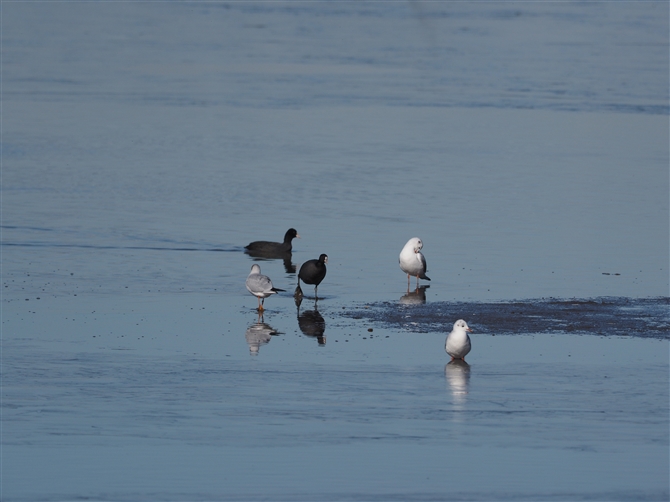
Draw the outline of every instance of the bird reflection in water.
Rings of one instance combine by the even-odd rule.
[[[296,273],[296,264],[292,263],[292,253],[290,252],[277,253],[258,251],[252,251],[246,250],[246,254],[256,259],[255,261],[263,261],[267,260],[282,259],[286,273],[292,274]]]
[[[456,411],[463,411],[469,389],[470,369],[470,365],[463,360],[455,359],[446,364],[445,369],[445,375],[448,389],[451,393]]]
[[[417,287],[413,292],[408,289],[407,293],[400,298],[399,302],[404,305],[415,305],[422,304],[426,303],[426,294],[425,290],[431,286],[428,285]]]
[[[317,342],[319,346],[325,346],[326,342],[326,336],[324,335],[325,329],[325,320],[318,311],[315,302],[314,309],[305,311],[301,313],[299,303],[296,301],[298,305],[298,325],[303,334],[308,337],[316,338]]]
[[[263,321],[263,316],[259,315],[257,322],[253,324],[246,330],[245,337],[248,344],[251,355],[258,355],[261,346],[269,343],[272,336],[280,334],[279,332]]]

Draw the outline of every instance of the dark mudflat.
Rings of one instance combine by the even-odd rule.
[[[670,339],[670,297],[638,299],[610,297],[590,299],[547,299],[491,303],[467,302],[439,302],[409,306],[401,303],[387,302],[372,304],[345,314],[355,318],[368,319],[390,327],[397,327],[414,332],[449,332],[455,320],[464,318],[475,332],[497,335],[539,333],[578,333],[600,335],[632,336],[648,338]]]

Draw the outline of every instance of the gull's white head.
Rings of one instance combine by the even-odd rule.
[[[259,265],[257,264],[253,264],[251,268],[250,274],[259,274],[261,273],[261,269]]]
[[[408,245],[410,242],[414,252],[414,253],[418,253],[422,248],[423,244],[420,238],[416,237],[414,237],[408,241]]]
[[[453,326],[454,330],[462,330],[470,332],[472,332],[472,331],[464,320],[460,319],[461,320],[456,321]]]

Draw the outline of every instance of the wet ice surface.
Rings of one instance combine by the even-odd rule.
[[[2,161],[2,500],[668,500],[668,237],[667,4],[469,4],[407,2],[383,4],[3,3]],[[301,235],[289,260],[259,260],[262,269],[284,293],[268,298],[262,319],[243,283],[255,259],[242,251],[251,240],[279,240],[290,226]],[[399,250],[415,234],[423,239],[431,286],[413,295],[397,263]],[[317,304],[309,287],[299,308],[294,304],[295,267],[325,252],[330,259]],[[443,342],[454,321],[463,316],[475,330],[467,365],[448,362]]]

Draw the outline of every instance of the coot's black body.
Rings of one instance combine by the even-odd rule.
[[[315,287],[315,297],[317,294],[317,290],[318,286],[325,277],[327,272],[326,265],[329,257],[325,254],[321,254],[319,258],[307,261],[300,268],[298,276],[298,286],[296,290],[296,295],[302,295],[302,292],[300,288],[300,280],[307,284],[314,285]]]
[[[251,243],[245,247],[246,252],[252,256],[265,257],[272,257],[283,258],[287,253],[291,253],[292,249],[292,239],[300,237],[294,228],[290,228],[285,234],[283,242],[257,241]]]

